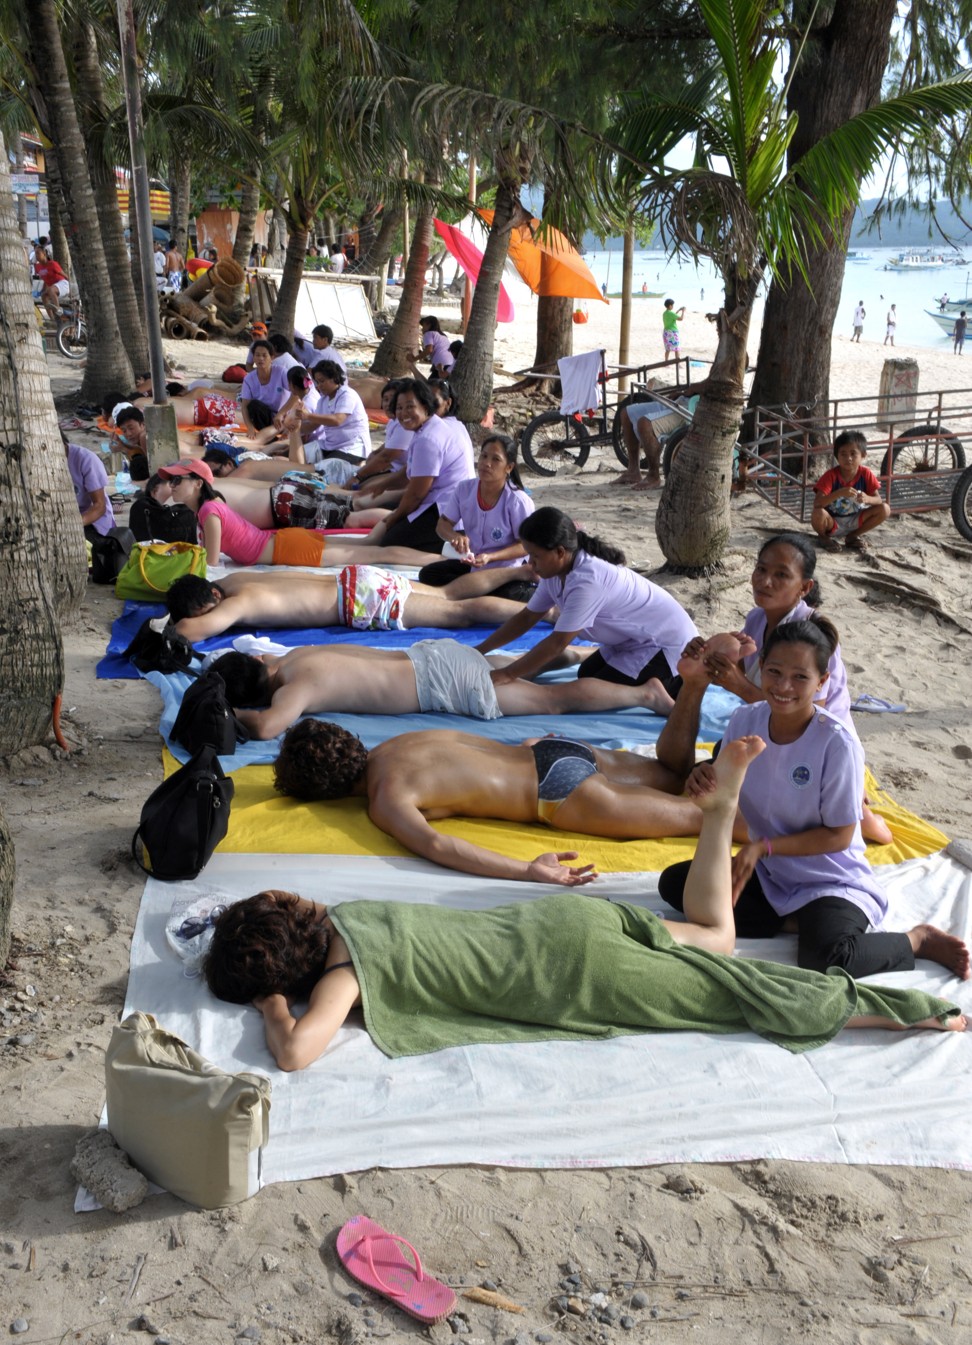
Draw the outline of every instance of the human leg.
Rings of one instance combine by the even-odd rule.
[[[836,896],[824,896],[810,902],[796,913],[798,924],[798,965],[813,970],[824,971],[831,966],[837,966],[855,978],[891,971],[913,969],[915,956],[913,947],[908,935],[903,933],[867,933],[869,922],[863,911],[851,902]]]
[[[669,699],[655,678],[640,685],[579,678],[572,681],[557,683],[543,683],[519,680],[499,686],[496,692],[503,715],[522,714],[565,714],[594,713],[629,708],[642,708],[665,714]],[[519,610],[518,605],[495,599],[497,603]],[[491,600],[482,599],[473,601],[486,602]]]
[[[644,417],[639,420],[637,427],[639,443],[639,450],[647,460],[647,471],[644,477],[635,484],[635,489],[657,489],[662,485],[660,470],[662,447],[650,419]]]
[[[855,531],[849,534],[845,544],[850,549],[857,549],[854,539],[862,534],[872,530],[888,519],[891,511],[889,505],[886,501],[882,502],[864,509],[858,516],[857,527]]]
[[[626,449],[628,464],[627,469],[615,478],[613,485],[634,485],[641,481],[640,462],[640,445],[637,431],[631,419],[629,406],[623,406],[620,412],[620,419],[622,438]]]
[[[736,938],[759,939],[776,937],[783,929],[784,921],[769,904],[764,895],[758,878],[754,872],[744,886],[734,908]],[[684,910],[684,890],[691,862],[685,861],[667,867],[659,876],[659,893],[666,904],[679,911]]]
[[[695,751],[700,722],[702,701],[710,681],[701,658],[681,658],[677,667],[682,683],[656,744],[656,758],[683,785],[695,764]]]
[[[664,921],[674,941],[716,952],[732,953],[736,932],[732,898],[731,842],[741,786],[749,765],[765,748],[765,742],[755,735],[725,743],[714,765],[717,788],[697,801],[702,813],[702,823],[695,855],[690,865],[683,892],[683,911],[687,918],[685,922]]]
[[[402,519],[385,532],[379,544],[383,548],[394,547],[411,549],[428,553],[425,559],[418,563],[423,564],[440,556],[445,542],[437,533],[438,511],[435,505],[431,505],[413,520]]]

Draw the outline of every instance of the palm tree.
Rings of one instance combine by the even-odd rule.
[[[786,169],[786,155],[797,128],[797,118],[786,107],[786,90],[775,82],[784,34],[773,25],[779,9],[767,0],[699,0],[699,7],[719,57],[711,72],[674,96],[651,91],[631,103],[616,129],[616,142],[623,156],[618,187],[628,196],[640,177],[645,207],[659,218],[662,232],[675,246],[711,260],[723,278],[726,296],[717,317],[717,351],[690,428],[675,459],[657,511],[656,534],[669,566],[685,573],[704,573],[717,565],[730,536],[729,493],[733,447],[739,430],[750,323],[758,286],[767,273],[785,281],[804,273],[807,250],[839,232],[844,213],[856,203],[861,182],[896,140],[921,128],[926,118],[950,116],[972,106],[972,75],[920,89],[860,113],[807,150],[795,168]],[[695,139],[695,160],[688,170],[667,169],[664,158],[688,135]]]

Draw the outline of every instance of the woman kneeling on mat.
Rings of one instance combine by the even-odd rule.
[[[342,538],[337,542],[320,532],[296,527],[273,530],[260,528],[229,507],[215,489],[212,470],[205,461],[191,460],[160,468],[158,476],[173,481],[172,498],[174,503],[188,506],[197,515],[201,542],[206,548],[208,565],[219,565],[221,552],[240,565],[344,566],[349,564],[421,565],[435,557],[403,547],[378,547],[363,545],[364,538]]]
[[[478,912],[428,905],[362,900],[327,908],[286,892],[266,892],[232,906],[217,917],[204,973],[214,995],[237,1004],[255,1003],[264,1016],[267,1045],[281,1070],[303,1069],[322,1055],[354,1007],[363,1008],[366,1028],[379,1050],[394,1058],[476,1043],[598,1038],[652,1031],[697,1030],[719,1033],[754,1031],[796,1053],[823,1044],[845,1027],[965,1029],[967,1021],[955,1005],[919,991],[859,985],[846,975],[829,975],[730,956],[734,942],[730,848],[736,806],[747,767],[766,747],[759,737],[727,743],[713,769],[712,787],[699,802],[704,814],[698,849],[685,885],[685,921],[665,921],[638,907],[568,893]],[[291,1010],[290,998],[308,999],[307,1011],[298,1019]]]

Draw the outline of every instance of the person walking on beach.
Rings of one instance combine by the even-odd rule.
[[[859,343],[863,330],[863,325],[866,313],[862,298],[855,309],[853,319],[853,329],[852,342]]]
[[[663,342],[665,353],[665,362],[667,363],[672,353],[678,355],[679,347],[678,321],[684,319],[685,310],[684,306],[676,312],[674,308],[674,300],[669,298],[664,301],[663,324]]]
[[[956,319],[953,331],[953,353],[959,355],[963,354],[964,341],[966,336],[967,326],[966,310],[962,310],[958,318]]]
[[[895,342],[894,341],[897,320],[896,309],[896,305],[892,303],[887,315],[886,322],[886,336],[883,344],[886,345],[890,342],[893,348]]]

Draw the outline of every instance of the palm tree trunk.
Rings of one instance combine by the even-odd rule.
[[[75,278],[68,238],[64,226],[64,216],[61,180],[56,151],[52,145],[45,153],[48,201],[49,231],[53,256],[59,263],[69,279]]]
[[[568,297],[541,294],[538,300],[537,313],[537,341],[533,367],[539,368],[571,355],[573,342],[573,319],[574,301]],[[554,265],[554,259],[543,254],[541,261],[541,284],[545,265]]]
[[[811,30],[788,90],[788,110],[798,116],[797,128],[788,151],[788,164],[792,166],[820,139],[879,100],[890,47],[891,26],[896,13],[895,0],[842,0],[841,4],[821,7],[821,19]],[[846,255],[853,214],[848,212],[840,235],[809,251],[806,282],[797,274],[786,288],[774,280],[768,294],[755,377],[750,392],[749,405],[811,405],[817,402],[825,409],[829,394],[833,330],[844,278]],[[809,21],[811,7],[801,0],[793,23],[802,32]]]
[[[508,183],[502,179],[497,190],[494,214],[474,295],[463,346],[453,371],[451,381],[462,409],[463,419],[469,423],[480,423],[490,404],[493,387],[493,354],[497,306],[503,271],[508,254],[511,229],[520,208]]]
[[[36,70],[44,73],[43,93],[53,141],[57,145],[68,231],[80,242],[73,253],[77,281],[85,308],[89,341],[89,352],[81,388],[82,401],[98,403],[113,388],[132,386],[132,366],[121,337],[112,292],[106,281],[108,271],[82,137],[59,29],[55,0],[35,0],[30,28],[31,57]]]
[[[83,21],[74,46],[79,92],[77,103],[79,119],[88,149],[88,164],[101,230],[101,234],[119,328],[134,369],[140,372],[149,368],[149,357],[146,331],[137,298],[124,237],[123,218],[119,208],[114,167],[105,158],[93,135],[95,123],[106,121],[109,115],[105,97],[100,63],[94,29],[90,23]]]
[[[11,921],[15,874],[15,864],[14,845],[1,808],[0,809],[0,972],[5,968],[9,957],[11,941]]]
[[[700,397],[690,428],[673,459],[656,514],[655,534],[670,571],[701,576],[716,569],[730,537],[730,495],[733,449],[739,433],[744,397],[743,384],[750,322],[762,268],[745,283],[732,276],[726,283],[726,304],[717,317],[718,347],[709,375],[701,387]]]
[[[14,171],[19,174],[23,172],[24,166],[23,143],[19,132],[14,131],[11,136],[10,150],[14,157]],[[28,238],[28,230],[26,197],[21,194],[16,197],[17,219],[18,229],[24,239]],[[4,960],[0,959],[0,968]]]
[[[260,200],[260,188],[257,165],[251,165],[253,180],[243,180],[238,222],[233,251],[233,259],[240,265],[246,267],[249,263],[259,210]]]
[[[59,624],[77,612],[85,589],[86,569],[82,532],[76,501],[71,488],[50,387],[47,365],[40,341],[15,220],[5,145],[0,137],[0,493],[3,541],[0,553],[0,757],[42,741],[51,722],[52,704],[63,688],[64,661]]]
[[[280,333],[290,342],[293,338],[296,306],[303,274],[309,231],[309,223],[302,228],[292,229],[288,237],[287,248],[276,306],[269,326],[271,334]]]
[[[169,222],[170,237],[174,239],[183,256],[187,255],[191,188],[191,163],[185,153],[170,153],[169,164],[170,216]]]
[[[387,378],[399,377],[409,373],[415,361],[419,345],[420,332],[419,321],[421,317],[426,273],[433,229],[434,208],[430,205],[420,207],[416,215],[415,228],[402,286],[399,305],[391,327],[378,345],[371,371]]]

